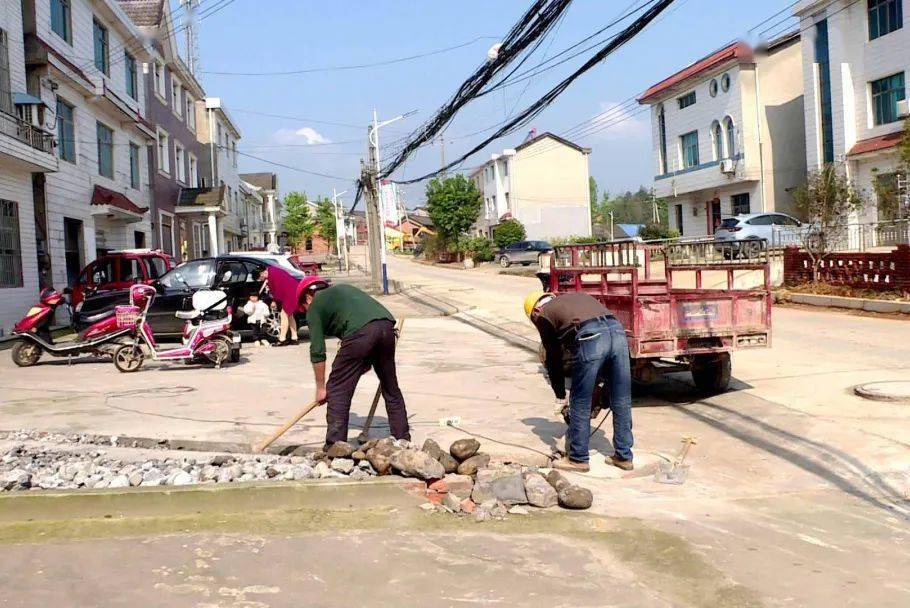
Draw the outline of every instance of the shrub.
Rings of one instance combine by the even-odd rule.
[[[516,219],[510,219],[504,221],[494,228],[493,233],[493,240],[498,248],[503,248],[522,240],[526,237],[526,232],[524,226]]]
[[[463,246],[464,253],[471,257],[476,262],[484,262],[493,260],[493,242],[485,237],[479,236],[465,240]]]
[[[647,241],[678,238],[679,234],[677,230],[669,228],[668,226],[664,224],[648,223],[642,227],[639,233],[639,237],[643,240]]]

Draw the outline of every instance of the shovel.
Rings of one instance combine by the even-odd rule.
[[[678,455],[673,461],[669,462],[664,461],[659,464],[659,467],[655,474],[654,480],[659,483],[676,485],[680,485],[684,483],[689,469],[689,465],[684,463],[691,446],[697,443],[696,439],[690,436],[686,436],[682,440],[683,445]]]

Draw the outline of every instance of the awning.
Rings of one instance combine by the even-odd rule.
[[[128,199],[124,194],[96,185],[91,200],[91,205],[95,207],[92,211],[93,215],[107,215],[128,222],[133,222],[141,220],[144,214],[148,211],[148,207],[140,207]]]
[[[888,149],[897,146],[904,134],[904,130],[858,141],[848,152],[846,156],[855,156]]]
[[[12,95],[12,98],[14,105],[47,105],[39,98],[34,96],[27,93],[14,92]]]

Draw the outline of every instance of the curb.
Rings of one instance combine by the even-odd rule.
[[[910,302],[893,301],[846,297],[796,293],[789,293],[784,298],[774,293],[774,302],[788,303],[787,302],[820,307],[836,308],[881,313],[897,313],[910,314]]]

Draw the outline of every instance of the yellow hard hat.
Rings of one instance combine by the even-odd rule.
[[[530,317],[538,300],[546,294],[542,291],[534,291],[527,295],[524,301],[524,311],[526,316]]]

